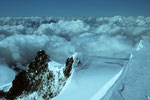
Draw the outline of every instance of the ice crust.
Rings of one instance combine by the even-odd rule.
[[[150,71],[149,73],[150,67],[150,62],[149,64],[150,56],[150,43],[145,42],[141,40],[138,46],[136,51],[132,53],[131,57],[129,61],[125,66],[123,70],[121,75],[120,75],[118,79],[114,84],[107,92],[104,97],[99,96],[92,100],[149,100],[150,98],[150,91],[149,93],[150,87],[149,89],[150,80],[149,82],[150,76]],[[99,94],[97,93],[97,95],[101,95]]]

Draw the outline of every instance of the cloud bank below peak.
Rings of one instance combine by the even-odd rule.
[[[11,65],[13,63],[29,63],[34,56],[37,50],[42,49],[46,50],[46,51],[54,60],[59,61],[65,60],[65,58],[71,55],[76,52],[79,52],[90,55],[104,56],[115,57],[125,57],[130,54],[130,52],[134,49],[141,39],[146,41],[150,41],[150,17],[141,17],[143,16],[135,17],[128,17],[117,16],[113,17],[104,17],[96,18],[92,17],[86,18],[68,18],[58,17],[60,18],[47,17],[43,18],[39,17],[35,17],[13,18],[9,17],[5,18],[0,18],[0,47],[2,51],[0,54],[0,61]]]

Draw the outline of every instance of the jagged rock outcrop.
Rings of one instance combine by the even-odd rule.
[[[29,99],[34,99],[38,96],[43,99],[48,100],[51,98],[52,98],[59,94],[59,93],[67,82],[67,77],[68,79],[71,74],[72,67],[73,61],[74,63],[73,57],[67,59],[65,67],[60,68],[62,69],[55,68],[55,70],[48,65],[49,61],[51,61],[49,58],[49,56],[45,54],[44,50],[39,50],[41,51],[37,52],[37,56],[35,58],[29,65],[27,69],[22,71],[16,75],[15,79],[12,83],[12,87],[10,89],[7,93],[3,92],[0,92],[3,96],[4,97],[9,100],[13,100],[19,98],[19,99],[23,99],[24,97],[28,97],[31,98]],[[32,93],[36,93],[37,95],[29,97]]]
[[[72,69],[72,67],[71,67],[73,63],[74,59],[73,61],[73,57],[69,58],[66,60],[66,67],[64,71],[64,75],[68,78],[69,77],[71,73],[70,73]]]

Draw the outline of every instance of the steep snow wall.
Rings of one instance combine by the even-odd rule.
[[[111,79],[99,90],[96,94],[93,94],[95,95],[91,97],[90,100],[98,100],[102,98],[113,85],[120,76],[122,72],[123,69]]]
[[[115,83],[109,90],[103,98],[98,98],[94,100],[149,100],[150,98],[150,86],[149,88],[150,80],[150,43],[149,43],[142,41],[141,40],[135,52],[133,52],[130,58],[130,60],[125,67],[122,73],[119,78]]]

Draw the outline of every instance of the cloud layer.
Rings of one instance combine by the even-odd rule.
[[[8,65],[13,65],[17,63],[26,64],[30,62],[33,58],[37,50],[44,49],[49,54],[52,59],[59,61],[63,61],[69,56],[76,52],[80,52],[89,55],[105,56],[114,57],[125,57],[134,49],[138,42],[142,39],[146,41],[150,41],[150,17],[141,17],[143,16],[135,17],[126,17],[116,16],[111,18],[107,17],[95,18],[53,18],[49,17],[43,18],[37,17],[13,18],[7,17],[9,18],[0,18],[0,62],[10,64]]]

